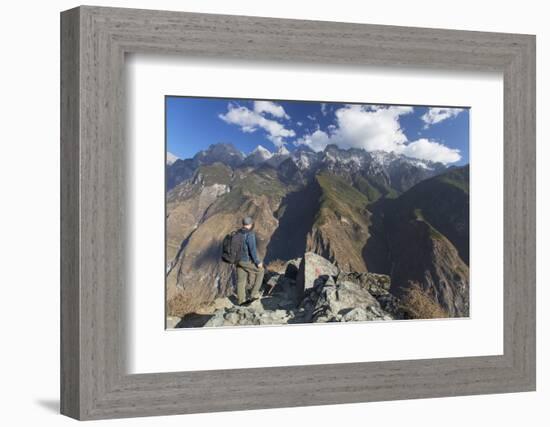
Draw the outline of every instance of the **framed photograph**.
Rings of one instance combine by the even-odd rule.
[[[83,6],[61,13],[61,250],[61,412],[81,420],[329,404],[535,390],[535,36]]]
[[[168,326],[175,328],[454,318],[469,317],[469,108],[276,100],[231,99],[167,96],[165,106],[166,154],[166,250]]]

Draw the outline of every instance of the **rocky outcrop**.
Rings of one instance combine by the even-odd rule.
[[[374,320],[391,320],[394,318],[390,314],[384,311],[374,296],[369,293],[367,289],[356,283],[348,281],[335,281],[332,277],[328,277],[324,283],[320,283],[308,292],[301,305],[307,313],[312,315],[311,321],[316,323],[327,322],[365,321]]]
[[[264,294],[261,298],[244,305],[236,305],[234,298],[218,298],[195,313],[190,314],[181,319],[171,318],[169,324],[178,327],[205,327],[315,323],[387,320],[402,318],[400,312],[387,302],[392,301],[398,305],[398,299],[389,293],[389,276],[367,273],[343,272],[328,261],[317,255],[308,253],[303,258],[300,264],[308,267],[302,278],[298,275],[298,281],[284,274],[267,272],[264,282]],[[303,290],[300,284],[305,279],[311,286]],[[287,264],[287,270],[298,263],[296,259]],[[272,294],[266,292],[273,288]]]
[[[312,288],[316,285],[316,281],[325,281],[330,276],[336,276],[339,272],[338,268],[328,260],[312,252],[306,252],[303,257],[298,268],[297,279],[298,292],[302,297],[306,290]]]

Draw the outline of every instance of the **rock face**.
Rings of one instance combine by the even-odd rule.
[[[324,281],[330,276],[334,276],[338,275],[339,271],[337,267],[324,258],[312,252],[306,252],[299,265],[297,276],[297,285],[300,296],[303,296],[306,290],[315,286],[317,280]]]
[[[335,322],[379,320],[392,320],[393,318],[383,310],[377,300],[367,290],[357,283],[346,281],[335,281],[331,278],[318,285],[310,291],[302,303],[304,307],[313,307],[312,312],[312,322]]]

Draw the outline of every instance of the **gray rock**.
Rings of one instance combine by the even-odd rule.
[[[359,272],[339,272],[337,278],[337,282],[342,281],[350,281],[360,285],[367,290],[374,296],[385,294],[387,294],[391,285],[391,280],[389,276],[382,274],[378,274],[367,272],[357,273]]]
[[[224,316],[224,312],[225,311],[221,310],[215,313],[204,325],[204,327],[216,327],[223,326],[225,322]]]
[[[240,320],[240,316],[235,312],[230,312],[225,314],[224,318],[226,322],[232,324],[232,325],[236,325],[239,321]]]
[[[342,316],[342,321],[346,322],[355,321],[363,321],[370,320],[368,315],[367,310],[362,307],[356,307]]]
[[[386,293],[388,294],[376,296],[377,299],[381,307],[384,311],[388,313],[395,319],[406,319],[406,314],[403,308],[399,299],[391,293]]]
[[[171,316],[167,316],[166,322],[166,326],[169,330],[170,329],[176,328],[176,326],[181,320],[181,318],[179,317]]]
[[[328,260],[312,252],[306,252],[301,260],[296,280],[298,295],[303,295],[306,290],[311,288],[320,282],[324,283],[329,277],[338,275],[339,271],[337,267]]]
[[[313,322],[365,320],[383,320],[391,316],[383,310],[377,300],[364,288],[360,285],[356,283],[348,281],[342,281],[335,284],[337,285],[322,286],[318,286],[318,291],[319,295],[315,303],[313,311]]]

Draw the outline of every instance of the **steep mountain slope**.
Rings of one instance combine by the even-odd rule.
[[[226,165],[232,168],[235,168],[241,165],[244,159],[244,155],[231,144],[223,143],[210,145],[206,150],[199,151],[192,159],[178,159],[167,165],[166,174],[166,187],[168,191],[172,189],[182,182],[192,177],[196,169],[203,165],[210,165],[218,162]]]
[[[311,230],[307,237],[306,250],[314,252],[330,260],[342,269],[361,272],[367,270],[362,254],[362,249],[368,238],[368,231],[370,214],[366,208],[368,203],[368,198],[361,193],[339,176],[328,172],[324,172],[316,176],[316,181],[321,190],[321,196],[319,200],[319,207],[316,213]]]
[[[193,173],[200,164],[194,159],[176,159],[172,164],[167,164],[166,173],[166,187],[168,191],[175,187],[179,184],[192,177]]]
[[[282,149],[275,153],[259,148],[246,157],[229,144],[211,146],[191,159],[179,159],[167,168],[167,210],[167,298],[183,292],[183,297],[192,302],[208,301],[231,293],[233,271],[220,260],[221,242],[225,234],[239,227],[243,216],[255,217],[259,256],[267,262],[300,258],[306,252],[316,252],[345,271],[382,273],[391,276],[392,294],[403,295],[415,282],[452,316],[466,316],[469,312],[469,270],[468,266],[469,204],[468,167],[447,169],[441,164],[417,160],[391,153],[367,152],[357,149],[344,150],[332,145],[318,153],[306,147],[299,147],[291,152]]]
[[[399,296],[416,282],[445,308],[451,316],[469,316],[469,294],[468,241],[469,223],[468,166],[461,168],[452,170],[418,184],[395,200],[387,201],[384,211],[384,233],[387,240],[388,259],[391,265],[389,273],[392,280],[392,292]],[[457,247],[462,249],[462,257]]]
[[[278,180],[276,171],[268,167],[254,170],[242,169],[235,171],[225,165],[216,163],[209,166],[202,166],[197,169],[192,179],[183,182],[168,193],[167,226],[167,256],[174,256],[168,265],[167,284],[167,297],[171,297],[179,290],[184,292],[189,298],[197,300],[208,300],[220,295],[226,295],[231,284],[232,269],[221,261],[221,241],[226,234],[239,227],[241,219],[247,215],[255,218],[259,254],[264,258],[267,245],[279,222],[272,215],[289,189]]]
[[[421,182],[400,197],[400,209],[410,212],[416,212],[416,216],[420,216],[427,222],[451,241],[458,251],[460,256],[465,263],[469,264],[469,165],[452,169],[441,175]]]

